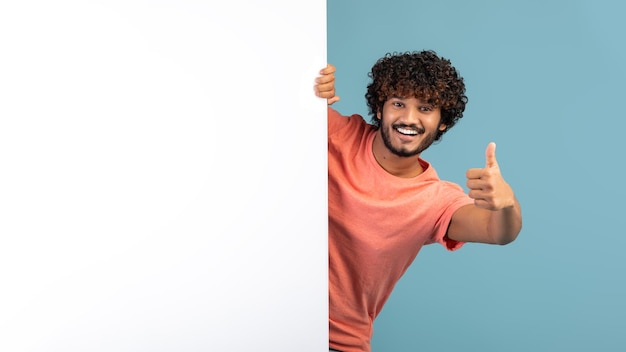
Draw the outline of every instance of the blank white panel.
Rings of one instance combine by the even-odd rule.
[[[319,0],[305,2],[240,0],[219,2],[191,1],[20,1],[0,3],[0,351],[319,351],[327,349],[327,241],[326,104],[313,95],[313,80],[326,62],[326,2]]]

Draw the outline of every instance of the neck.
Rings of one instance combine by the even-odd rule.
[[[385,146],[381,136],[378,133],[373,140],[372,150],[374,157],[379,165],[387,172],[395,176],[403,178],[410,178],[415,177],[423,173],[423,168],[419,161],[420,154],[409,157],[402,157],[393,153]]]

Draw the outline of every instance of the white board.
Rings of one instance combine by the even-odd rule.
[[[313,97],[313,80],[326,61],[326,1],[291,2],[286,0],[209,2],[199,1],[61,1],[7,1],[0,3],[0,351],[318,351],[327,349],[327,235],[325,102]]]

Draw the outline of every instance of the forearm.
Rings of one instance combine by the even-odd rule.
[[[513,206],[494,211],[491,211],[488,224],[488,229],[489,237],[493,239],[493,243],[503,245],[510,243],[516,239],[522,227],[521,207],[517,199],[515,199]]]

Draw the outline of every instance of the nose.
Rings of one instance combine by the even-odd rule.
[[[414,124],[418,126],[421,126],[420,121],[420,115],[421,117],[420,111],[416,108],[409,108],[411,109],[407,109],[407,113],[406,116],[408,121],[407,122],[411,124]]]

